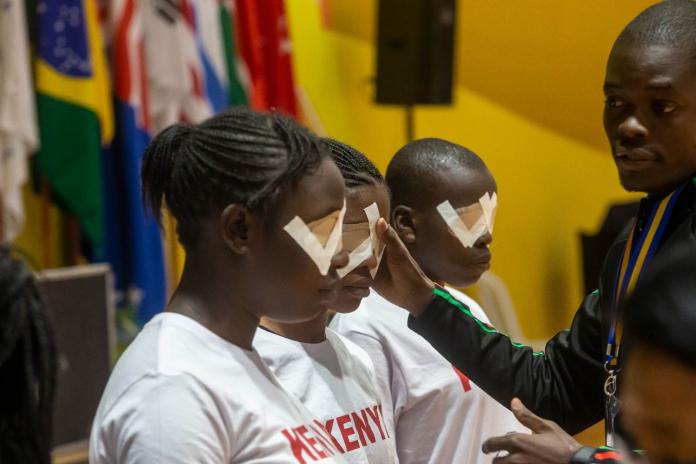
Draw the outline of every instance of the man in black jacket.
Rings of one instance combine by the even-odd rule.
[[[620,374],[621,318],[615,309],[629,293],[652,258],[680,245],[696,247],[696,70],[696,3],[690,0],[672,0],[649,7],[626,27],[615,42],[608,61],[604,89],[606,97],[604,124],[622,185],[628,190],[647,192],[633,224],[611,248],[606,257],[598,288],[584,299],[569,330],[561,332],[549,341],[543,353],[533,353],[531,349],[510,342],[509,338],[477,322],[466,307],[432,284],[398,249],[396,233],[386,228],[387,256],[376,288],[382,295],[412,312],[409,326],[424,337],[444,356],[499,402],[508,406],[516,396],[534,413],[556,422],[568,433],[576,433],[606,417],[604,412],[609,411],[608,431],[620,404],[614,395]],[[512,454],[494,462],[568,462],[579,446],[565,446],[564,450],[552,450],[553,433],[558,439],[563,431],[551,428],[531,437],[511,437],[494,441],[487,451],[505,449]],[[544,459],[547,452],[555,452],[553,460]],[[513,410],[523,411],[517,401]],[[578,458],[572,462],[588,462]]]

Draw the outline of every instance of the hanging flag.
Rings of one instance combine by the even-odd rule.
[[[46,179],[51,188],[52,198],[78,218],[85,235],[96,251],[103,245],[103,197],[101,177],[101,149],[111,141],[114,129],[109,79],[95,0],[38,0],[37,5],[37,56],[35,63],[38,117],[41,147],[35,158],[37,172]]]
[[[115,274],[120,306],[136,308],[138,324],[142,325],[158,312],[162,311],[166,303],[166,281],[161,233],[155,218],[144,209],[140,189],[140,169],[143,154],[149,142],[148,88],[145,56],[142,2],[135,0],[112,0],[109,23],[112,33],[111,42],[112,64],[115,100],[116,131],[112,148],[105,153],[105,166],[104,173],[107,210],[106,215],[106,234],[105,258],[111,263]]]
[[[152,0],[142,3],[145,32],[144,38],[149,90],[149,109],[153,133],[157,133],[174,123],[183,121],[199,122],[212,115],[212,109],[205,92],[205,74],[201,60],[199,44],[195,34],[195,15],[192,0]]]
[[[0,242],[14,240],[22,228],[25,216],[21,189],[28,177],[28,158],[38,147],[34,94],[31,73],[24,0],[1,0],[0,5],[0,103],[0,170]]]
[[[249,95],[249,107],[256,110],[267,110],[269,106],[266,90],[267,73],[265,68],[262,43],[264,39],[260,29],[259,17],[262,13],[256,0],[235,0],[235,24],[242,58],[247,67],[251,83]]]
[[[250,77],[248,68],[241,54],[240,43],[238,33],[238,28],[235,23],[237,17],[235,0],[222,0],[220,4],[220,19],[223,37],[226,64],[229,87],[229,100],[231,105],[247,105],[249,102],[249,96],[251,89]]]
[[[149,94],[149,114],[154,133],[159,132],[170,125],[180,121],[183,102],[191,86],[190,78],[179,45],[180,40],[179,21],[180,11],[176,2],[170,2],[162,0],[154,0],[148,2],[144,2],[143,19],[145,26],[144,38],[145,50],[145,60],[147,64],[147,75]]]
[[[283,0],[267,0],[260,2],[253,0],[237,0],[237,8],[239,15],[238,23],[242,40],[243,55],[249,67],[252,83],[251,105],[256,109],[276,109],[295,117],[298,115],[291,58],[291,45]],[[258,4],[262,3],[263,8]]]
[[[288,23],[285,10],[284,0],[268,0],[264,3],[265,7],[258,18],[260,26],[262,50],[265,72],[267,73],[266,86],[267,103],[270,108],[276,109],[294,117],[298,116],[293,74],[291,53],[292,49],[288,28]]]
[[[204,78],[204,92],[213,113],[220,112],[230,107],[229,82],[226,58],[224,30],[220,18],[220,12],[221,4],[220,0],[196,0],[193,4],[194,21],[193,25],[198,47]]]

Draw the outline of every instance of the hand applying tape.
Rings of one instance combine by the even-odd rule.
[[[337,270],[339,277],[343,278],[362,263],[373,256],[377,258],[377,266],[370,270],[372,277],[376,275],[384,248],[383,244],[377,235],[375,228],[380,217],[380,213],[377,204],[374,202],[364,209],[368,221],[357,224],[348,224],[343,226],[343,233],[344,249],[349,252],[349,262],[346,266]]]
[[[322,218],[307,224],[297,215],[283,228],[298,244],[308,255],[316,265],[321,275],[326,275],[331,267],[331,260],[336,253],[341,250],[342,244],[342,232],[343,220],[346,210],[345,201],[342,209],[334,212]]]
[[[447,200],[438,205],[437,209],[440,215],[447,224],[451,232],[457,237],[464,247],[473,247],[479,238],[487,232],[492,234],[494,225],[497,206],[497,192],[490,195],[487,191],[476,203],[455,210],[449,201]]]

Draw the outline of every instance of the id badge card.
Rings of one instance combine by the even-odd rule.
[[[621,408],[622,402],[616,397],[617,377],[612,371],[607,378],[604,389],[606,397],[605,410],[605,436],[606,446],[611,447],[616,447],[616,419]]]
[[[612,395],[607,397],[606,402],[606,419],[605,417],[606,425],[606,445],[612,448],[616,446],[616,431],[615,427],[616,423],[616,418],[621,408],[621,401],[616,396]]]

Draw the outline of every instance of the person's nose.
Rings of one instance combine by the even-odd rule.
[[[639,119],[636,115],[629,115],[619,124],[618,129],[619,133],[622,138],[629,139],[643,139],[647,136],[648,132],[647,128],[645,126]]]
[[[349,259],[349,254],[346,250],[341,250],[332,257],[331,264],[331,270],[336,270],[344,267],[348,265]]]
[[[493,239],[491,232],[487,232],[484,234],[475,242],[474,247],[486,247],[490,245],[492,243]]]

